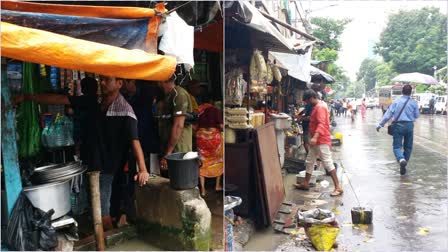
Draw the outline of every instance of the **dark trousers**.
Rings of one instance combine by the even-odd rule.
[[[414,126],[413,122],[397,122],[394,127],[393,138],[393,148],[394,154],[398,162],[402,159],[409,161],[411,154],[413,146],[413,132]]]
[[[121,168],[115,175],[112,186],[112,193],[110,205],[110,215],[113,217],[119,218],[121,214],[125,213],[132,218],[134,214],[134,205],[133,203],[135,187],[134,175],[136,174],[136,161],[135,157],[131,154],[128,163],[128,171],[125,171]]]

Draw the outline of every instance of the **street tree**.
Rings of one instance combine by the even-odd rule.
[[[311,19],[311,24],[316,27],[313,30],[313,35],[318,38],[324,42],[325,44],[317,45],[317,49],[320,50],[326,48],[332,49],[336,51],[340,51],[341,47],[340,37],[342,34],[347,24],[348,24],[352,21],[349,19],[334,19],[326,17],[315,17]]]
[[[369,58],[367,58],[362,61],[359,70],[357,74],[357,81],[360,81],[364,83],[366,87],[366,91],[368,91],[374,88],[376,84],[377,80],[377,72],[375,71],[377,67],[381,64],[378,60]]]
[[[351,20],[347,19],[333,19],[325,17],[316,17],[311,19],[311,23],[314,25],[313,34],[325,43],[319,44],[314,47],[313,55],[314,59],[327,62],[325,71],[334,77],[336,81],[330,86],[336,91],[336,95],[340,95],[348,89],[346,88],[350,85],[350,81],[345,71],[335,63],[339,56],[339,51],[341,48],[340,36],[341,36],[346,26]]]
[[[402,11],[390,16],[388,22],[387,26],[380,36],[380,40],[375,47],[375,52],[383,57],[386,62],[391,62],[395,71],[400,73],[413,72],[419,72],[432,75],[434,66],[440,68],[446,65],[447,59],[446,47],[447,43],[447,17],[440,12],[438,8],[430,7],[426,7],[418,10]]]
[[[376,88],[392,84],[391,79],[398,75],[398,73],[394,71],[392,64],[393,63],[387,63],[383,62],[376,66],[374,70],[376,77]]]

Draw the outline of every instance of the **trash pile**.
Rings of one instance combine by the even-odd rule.
[[[9,221],[7,227],[7,237],[6,242],[10,250],[21,251],[31,251],[42,250],[47,251],[57,246],[57,235],[56,231],[51,224],[51,216],[54,212],[53,209],[47,212],[46,212],[34,207],[25,195],[21,193],[14,207]]]
[[[299,211],[297,214],[298,224],[304,227],[305,233],[308,238],[311,242],[314,247],[319,251],[329,251],[334,247],[336,239],[339,233],[339,226],[336,220],[335,215],[332,211],[318,208],[303,212]]]

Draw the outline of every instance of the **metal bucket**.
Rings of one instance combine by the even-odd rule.
[[[27,187],[23,189],[24,192],[28,199],[30,200],[34,207],[38,208],[46,212],[53,208],[55,212],[52,216],[52,220],[56,219],[67,214],[71,210],[70,193],[71,190],[70,185],[70,180],[64,181],[51,183]]]
[[[195,188],[198,185],[199,169],[202,165],[202,162],[199,157],[192,158],[188,159],[184,159],[185,152],[169,154],[166,158],[169,172],[170,182],[171,187],[176,190],[183,190]]]

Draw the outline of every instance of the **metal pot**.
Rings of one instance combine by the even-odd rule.
[[[57,182],[27,187],[23,189],[23,190],[28,199],[30,200],[34,207],[38,208],[46,212],[50,210],[50,209],[54,209],[55,212],[52,216],[52,220],[56,219],[67,214],[71,210],[70,193],[70,180],[66,180],[61,182]]]

